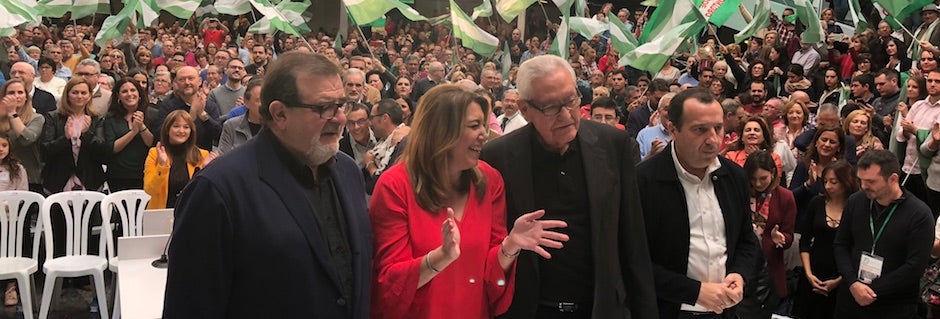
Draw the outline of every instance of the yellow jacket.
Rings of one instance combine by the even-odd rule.
[[[158,153],[156,148],[150,148],[145,164],[143,187],[145,192],[152,197],[146,209],[161,209],[166,208],[166,203],[168,195],[168,183],[170,167],[172,164],[172,158],[168,158],[168,163],[162,166],[157,163]],[[190,179],[197,167],[201,169],[201,164],[196,166],[188,164],[188,170]],[[208,155],[208,151],[200,149],[200,154],[203,159]]]

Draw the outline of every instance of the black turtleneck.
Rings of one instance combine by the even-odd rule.
[[[168,183],[166,208],[174,208],[179,194],[188,183],[190,179],[188,168],[186,149],[184,144],[178,144],[167,143],[165,147],[169,158],[170,164]]]

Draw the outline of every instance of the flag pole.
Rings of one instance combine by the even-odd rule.
[[[353,21],[356,26],[356,27],[359,32],[359,37],[361,37],[363,42],[366,40],[364,36],[364,34],[358,22],[354,21]],[[370,55],[373,60],[378,60],[373,51],[371,47],[371,45],[367,44],[366,46],[369,51]],[[346,6],[348,12],[348,5],[347,7],[344,2],[342,5]],[[339,32],[338,31],[337,36],[339,36]],[[346,36],[348,39],[348,33]],[[345,18],[348,19],[348,17]]]

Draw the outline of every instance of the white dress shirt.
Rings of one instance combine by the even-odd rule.
[[[507,134],[515,130],[523,127],[529,123],[524,119],[524,118],[519,111],[515,111],[517,112],[512,116],[508,117],[509,118],[505,125],[505,129],[503,129],[503,134]],[[505,113],[497,117],[497,123],[502,124],[503,120],[507,117]]]
[[[726,275],[727,245],[724,220],[710,174],[722,166],[717,158],[709,166],[706,171],[706,178],[701,179],[684,169],[679,162],[673,145],[671,151],[680,182],[683,188],[688,208],[690,232],[689,236],[690,240],[687,274],[689,278],[705,283],[722,283]],[[682,304],[680,309],[685,311],[710,312],[710,310],[698,304],[694,305]]]

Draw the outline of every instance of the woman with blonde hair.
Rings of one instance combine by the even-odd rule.
[[[105,180],[105,176],[102,165],[107,153],[104,139],[102,119],[91,107],[92,95],[91,84],[81,77],[76,77],[67,82],[62,98],[56,110],[46,114],[41,141],[41,149],[45,164],[42,173],[42,181],[45,193],[49,194],[74,190],[101,190]]]
[[[867,150],[874,149],[884,149],[882,142],[872,133],[871,114],[864,110],[856,110],[849,113],[845,118],[843,122],[843,130],[850,135],[856,140],[856,150],[857,158],[860,158]]]
[[[169,113],[160,132],[160,138],[155,147],[150,149],[145,162],[143,186],[145,192],[152,196],[147,209],[174,208],[177,196],[191,179],[194,174],[207,165],[216,157],[217,153],[201,149],[196,146],[196,126],[188,112],[183,110],[177,110]]]
[[[38,142],[42,133],[45,120],[43,116],[35,114],[29,93],[25,88],[25,83],[18,79],[10,79],[0,89],[0,134],[8,135],[11,148],[10,152],[24,167],[26,172],[30,190],[38,193],[42,193],[41,176],[40,147]]]
[[[514,291],[514,261],[522,249],[534,251],[546,258],[552,257],[541,247],[561,248],[567,236],[547,229],[567,226],[564,222],[538,220],[545,212],[539,211],[524,215],[515,221],[512,231],[507,236],[505,196],[502,176],[493,168],[478,159],[486,137],[486,122],[489,106],[485,99],[456,85],[439,85],[429,91],[421,100],[402,160],[384,173],[377,183],[370,204],[370,213],[375,239],[372,318],[492,318],[508,310]]]

